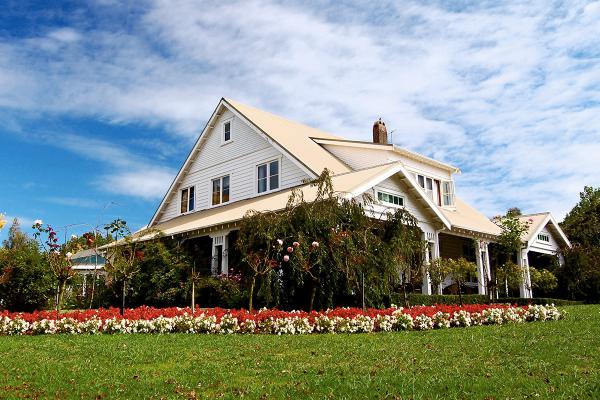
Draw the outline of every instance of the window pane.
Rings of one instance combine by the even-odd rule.
[[[229,141],[231,137],[231,124],[230,122],[226,122],[224,125],[224,141]]]
[[[427,186],[427,190],[433,190],[433,182],[431,178],[427,178],[426,180]]]
[[[377,193],[378,197],[378,200],[382,201],[383,199],[383,193],[379,192]]]
[[[418,181],[419,185],[423,188],[425,188],[425,185],[424,176],[420,175],[418,175]]]
[[[278,175],[279,171],[279,165],[278,161],[272,161],[269,165],[269,170],[270,168],[269,174],[270,176],[277,175]]]
[[[188,207],[187,209],[188,203],[188,189],[186,188],[181,191],[181,213],[184,213],[188,211]]]
[[[220,196],[220,191],[221,193],[220,185],[221,181],[220,179],[216,179],[212,181],[213,188],[212,192],[212,204],[215,205],[220,204],[221,201]]]
[[[194,210],[195,200],[195,186],[194,188],[193,186],[189,188],[189,194],[188,211],[190,211]]]
[[[229,196],[230,180],[229,176],[226,176],[222,178],[222,202],[224,203],[229,201]]]
[[[261,193],[267,191],[267,179],[265,178],[263,178],[258,180],[258,193]]]
[[[267,176],[267,165],[265,164],[258,166],[258,178],[261,179],[266,178]]]

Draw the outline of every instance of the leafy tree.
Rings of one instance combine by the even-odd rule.
[[[600,301],[600,188],[586,186],[580,194],[580,200],[566,216],[561,226],[572,243],[572,248],[566,248],[562,250],[565,261],[564,265],[556,271],[561,295],[574,299],[584,299],[590,301]]]
[[[60,246],[57,233],[52,226],[48,224],[44,227],[41,220],[36,220],[32,227],[35,231],[34,236],[37,239],[44,250],[47,262],[57,282],[57,291],[56,310],[60,311],[61,309],[67,284],[74,276],[75,272],[72,267],[72,263],[70,259],[73,251],[77,251],[74,243],[67,242]]]
[[[39,250],[38,244],[21,231],[17,220],[15,219],[9,230],[9,234],[0,251],[0,307],[13,311],[32,311],[36,309],[42,309],[47,306],[52,294],[52,276],[45,257]]]
[[[558,284],[557,279],[553,273],[546,269],[538,269],[530,266],[530,271],[531,283],[533,288],[542,292],[543,293],[547,293],[555,289]]]
[[[134,276],[138,274],[140,270],[140,263],[144,257],[143,251],[141,250],[144,245],[140,239],[143,238],[147,240],[156,239],[159,235],[159,231],[148,229],[136,233],[134,238],[125,220],[117,219],[104,227],[115,237],[116,242],[106,247],[106,260],[105,269],[109,284],[120,284],[122,289],[121,298],[121,313],[123,314],[126,304],[126,299],[128,286]]]
[[[522,267],[518,265],[509,259],[509,260],[501,264],[496,266],[496,278],[498,281],[503,283],[505,297],[509,297],[509,289],[513,289],[517,287],[521,283],[523,272]]]
[[[462,294],[462,286],[469,278],[471,276],[476,273],[477,269],[477,265],[461,257],[456,260],[450,259],[450,258],[446,260],[448,264],[447,267],[449,271],[449,274],[452,278],[457,284],[458,288],[459,299],[461,306],[463,305]]]
[[[528,231],[531,221],[523,221],[519,220],[520,212],[519,208],[510,208],[505,216],[496,216],[493,220],[501,229],[502,231],[497,240],[498,246],[494,246],[494,253],[493,258],[495,259],[496,271],[495,270],[496,278],[495,282],[489,281],[487,285],[491,293],[497,291],[497,280],[504,281],[505,289],[512,279],[518,268],[519,282],[523,279],[523,268],[513,262],[518,252],[520,252],[523,246],[523,235]]]
[[[427,270],[433,287],[441,289],[441,286],[445,279],[451,272],[447,259],[439,257],[431,261],[427,266]]]

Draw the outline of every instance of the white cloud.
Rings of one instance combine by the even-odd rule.
[[[577,201],[577,193],[586,185],[600,185],[598,147],[600,140],[600,26],[600,2],[569,1],[558,5],[541,2],[466,3],[462,11],[431,2],[426,5],[417,2],[332,5],[319,1],[311,7],[264,1],[205,2],[156,0],[124,29],[96,29],[83,32],[69,27],[49,31],[43,36],[0,43],[0,107],[17,111],[88,116],[118,123],[133,121],[166,127],[171,133],[188,140],[196,135],[221,96],[231,97],[351,138],[368,139],[372,121],[383,116],[399,144],[460,166],[466,172],[458,178],[458,193],[490,215],[516,204],[526,211],[551,210],[560,216]],[[103,161],[111,159],[118,171],[109,177],[105,186],[131,193],[130,183],[140,184],[142,196],[155,197],[172,171],[154,170],[147,175],[140,166],[147,160],[107,143],[93,143]],[[78,153],[92,142],[71,138],[68,148]]]

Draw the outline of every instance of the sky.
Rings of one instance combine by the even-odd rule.
[[[576,204],[583,187],[600,185],[600,1],[396,1],[388,2],[338,1],[282,2],[260,1],[136,1],[100,0],[84,2],[5,0],[0,15],[0,212],[19,219],[26,228],[37,218],[76,235],[117,218],[124,218],[134,230],[148,223],[169,185],[221,97],[228,97],[350,139],[371,140],[372,122],[381,116],[396,144],[459,167],[463,172],[456,177],[457,194],[490,217],[516,205],[527,213],[550,211],[560,220]]]

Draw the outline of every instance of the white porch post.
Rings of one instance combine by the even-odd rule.
[[[427,241],[427,245],[425,249],[424,259],[423,272],[422,294],[431,295],[432,293],[432,289],[430,276],[428,271],[428,267],[430,262],[430,248],[432,244],[429,241],[429,233],[423,232],[423,238]]]
[[[486,288],[486,294],[490,294],[489,292],[490,282],[492,277],[491,274],[491,270],[489,254],[489,244],[488,242],[484,242],[484,257],[483,257],[485,265],[484,265],[486,276],[487,287]]]
[[[525,298],[532,298],[531,284],[529,267],[528,262],[528,249],[521,249],[517,254],[517,259],[518,265],[523,268],[523,274],[520,286],[520,297]]]
[[[223,239],[222,261],[221,268],[221,273],[225,275],[228,275],[228,263],[229,243],[228,234],[224,234]]]
[[[486,283],[485,274],[485,267],[483,259],[483,254],[482,250],[483,242],[478,240],[477,242],[476,251],[477,276],[478,294],[482,295],[486,295],[486,288],[485,281]]]

